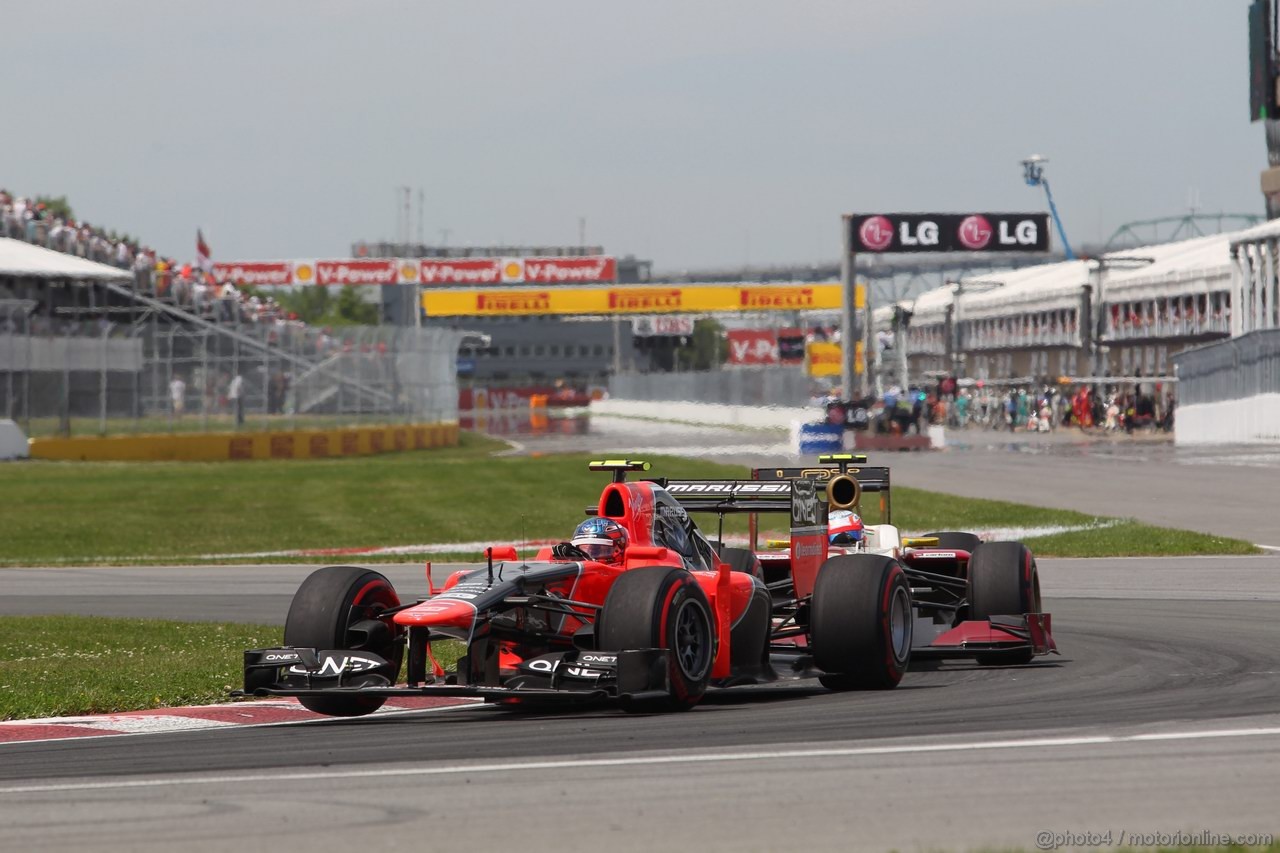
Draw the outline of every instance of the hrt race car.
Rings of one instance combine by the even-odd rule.
[[[759,548],[761,518],[756,514],[774,500],[774,483],[801,480],[816,482],[826,513],[841,509],[860,511],[863,493],[878,495],[880,524],[867,525],[860,540],[843,547],[832,546],[823,565],[838,561],[865,566],[863,574],[874,574],[874,567],[898,565],[910,584],[911,622],[907,633],[914,658],[971,658],[981,665],[1027,664],[1034,656],[1058,652],[1051,633],[1051,616],[1043,612],[1038,572],[1032,552],[1019,542],[984,542],[971,532],[947,531],[905,538],[891,522],[891,481],[888,467],[866,466],[865,455],[833,454],[819,457],[818,467],[753,469],[751,483],[716,481],[669,483],[666,488],[691,512],[750,512],[750,549],[722,548],[720,554],[737,569],[758,575],[772,593],[774,616],[804,624],[811,618],[805,611],[813,606],[811,592],[818,582],[811,566],[794,558],[812,543],[799,547],[793,542],[767,541],[764,549]]]

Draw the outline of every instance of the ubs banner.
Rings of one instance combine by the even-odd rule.
[[[897,214],[859,214],[850,216],[851,244],[854,252],[885,253],[930,252],[1047,252],[1049,248],[1049,214],[1035,213]]]

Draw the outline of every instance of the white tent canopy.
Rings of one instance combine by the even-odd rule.
[[[134,278],[128,271],[51,250],[10,238],[0,238],[0,277],[45,278],[108,281],[130,281]]]

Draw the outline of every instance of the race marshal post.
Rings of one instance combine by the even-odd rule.
[[[928,213],[895,213],[891,214],[847,214],[843,216],[841,269],[842,273],[842,378],[844,395],[851,398],[856,379],[862,397],[869,393],[869,375],[859,362],[859,344],[865,341],[871,330],[871,304],[854,284],[856,255],[861,252],[876,254],[909,253],[1049,252],[1049,215],[1045,213],[984,213],[952,214]]]

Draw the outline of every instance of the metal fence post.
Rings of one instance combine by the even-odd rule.
[[[108,370],[107,366],[108,356],[108,344],[109,326],[105,325],[101,328],[100,374],[99,393],[99,435],[105,435],[107,431],[107,424]]]

